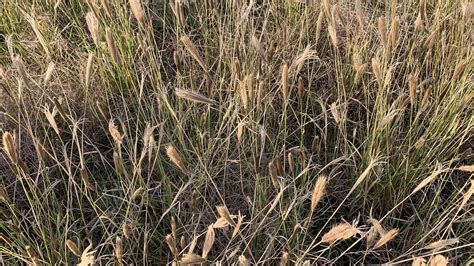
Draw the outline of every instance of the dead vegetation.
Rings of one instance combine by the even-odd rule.
[[[140,264],[295,265],[380,263],[426,265],[469,264],[474,241],[472,225],[473,163],[473,32],[474,4],[462,1],[328,1],[253,1],[173,0],[168,3],[156,1],[81,0],[59,1],[5,0],[0,7],[0,32],[4,37],[0,45],[0,131],[2,138],[0,158],[1,260],[4,264],[27,263],[33,265],[68,264]]]

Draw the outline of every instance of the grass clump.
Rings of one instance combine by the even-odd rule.
[[[0,132],[2,136],[0,155],[1,259],[7,264],[29,263],[34,265],[67,264],[253,264],[309,265],[328,263],[412,263],[416,265],[468,264],[472,252],[473,136],[473,4],[461,1],[280,1],[145,1],[133,0],[41,1],[5,0],[0,7]]]

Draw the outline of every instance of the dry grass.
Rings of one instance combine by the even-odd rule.
[[[108,264],[202,264],[233,265],[398,264],[428,265],[469,264],[474,245],[472,222],[474,185],[473,176],[473,42],[474,5],[466,1],[370,1],[366,0],[280,1],[210,1],[128,1],[106,0],[36,1],[4,0],[0,7],[0,217],[0,261],[4,264],[54,265],[59,264],[97,265]]]

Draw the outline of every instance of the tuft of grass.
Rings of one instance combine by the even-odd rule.
[[[4,264],[54,265],[59,264],[217,264],[244,265],[382,264],[444,265],[469,263],[472,251],[473,141],[473,23],[474,5],[467,1],[407,1],[327,0],[319,1],[189,1],[173,0],[168,3],[134,0],[40,1],[3,0],[0,10],[0,223],[0,253]]]

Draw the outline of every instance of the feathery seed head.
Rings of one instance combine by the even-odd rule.
[[[130,7],[133,15],[141,27],[144,28],[145,26],[145,13],[143,8],[140,2],[140,0],[129,0]]]
[[[398,234],[398,229],[391,229],[386,233],[380,236],[382,237],[375,243],[374,248],[375,249],[377,249],[388,243],[390,241]]]
[[[165,240],[169,248],[173,255],[178,256],[178,252],[175,240],[174,239],[171,234],[168,234],[165,238]]]
[[[3,145],[5,151],[8,157],[9,157],[13,164],[17,164],[19,161],[19,160],[14,143],[14,139],[12,135],[8,132],[4,132],[2,137]]]
[[[346,222],[343,222],[333,227],[330,231],[323,235],[321,242],[326,243],[332,244],[338,241],[348,239],[354,236],[359,233],[361,233],[359,229],[353,225]]]
[[[171,161],[183,172],[186,173],[188,172],[187,169],[184,164],[181,157],[175,148],[171,145],[169,145],[166,149],[166,154]]]
[[[81,256],[81,253],[79,249],[75,243],[71,240],[67,239],[69,240],[66,240],[66,244],[70,251],[75,255],[79,257]]]
[[[192,91],[181,89],[176,89],[175,92],[176,95],[181,98],[192,101],[198,103],[202,103],[204,104],[215,105],[216,103],[217,102],[204,96],[198,93]]]
[[[326,184],[327,184],[327,177],[323,175],[319,177],[315,184],[312,195],[311,200],[311,213],[313,213],[322,197],[324,196]]]

